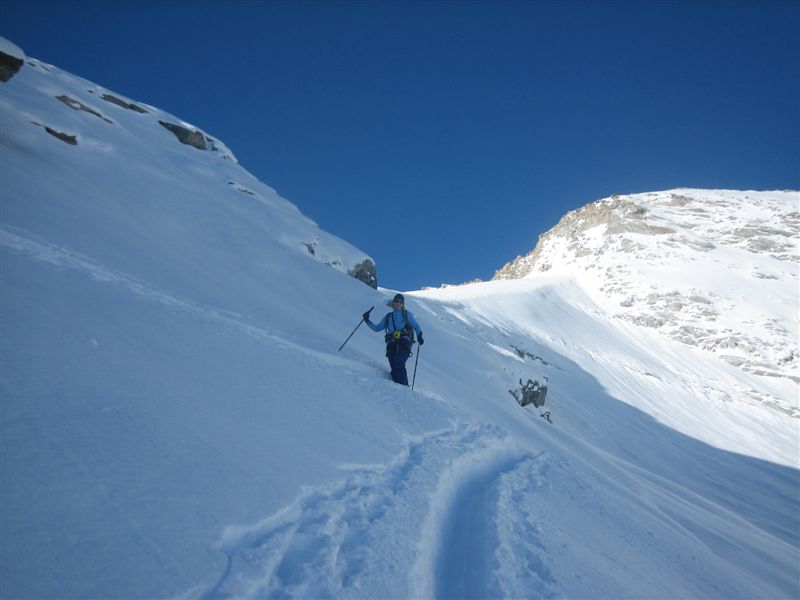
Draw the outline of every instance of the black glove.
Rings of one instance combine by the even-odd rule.
[[[370,312],[372,311],[368,311],[364,313],[363,314],[363,320],[369,322]]]
[[[424,341],[422,333],[420,331],[420,335],[419,333],[418,337],[419,346],[424,345]]]

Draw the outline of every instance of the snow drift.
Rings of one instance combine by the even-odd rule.
[[[381,336],[361,329],[340,353],[336,351],[366,309],[390,296],[346,275],[369,257],[319,228],[291,204],[248,174],[221,141],[160,110],[26,57],[22,69],[1,86],[2,431],[0,596],[11,598],[164,597],[795,597],[799,594],[797,420],[792,410],[798,384],[789,377],[768,377],[621,317],[582,276],[555,269],[520,279],[406,294],[425,332],[415,393],[386,379]],[[548,377],[552,424],[508,393],[520,381]],[[786,281],[797,270],[786,269],[764,282]],[[616,249],[608,248],[603,260],[612,265]],[[691,259],[682,268],[696,281]],[[796,344],[796,326],[784,339]]]

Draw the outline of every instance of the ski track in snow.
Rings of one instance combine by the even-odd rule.
[[[50,243],[20,228],[0,224],[0,245],[42,262],[48,263],[62,269],[70,269],[84,272],[98,281],[121,286],[145,301],[154,302],[185,313],[197,318],[219,322],[259,340],[267,341],[284,349],[310,356],[325,363],[336,361],[342,365],[353,367],[353,362],[325,352],[319,352],[287,340],[262,327],[248,323],[247,316],[176,296],[125,273],[111,270],[101,263],[68,248]]]
[[[542,558],[546,554],[539,543],[534,519],[522,507],[521,498],[543,482],[551,461],[548,454],[533,455],[515,448],[509,437],[494,426],[457,424],[452,428],[409,439],[403,451],[387,466],[343,466],[349,473],[345,480],[331,485],[308,488],[293,504],[253,525],[226,528],[219,549],[227,555],[227,565],[219,580],[202,595],[202,599],[285,597],[431,597],[452,598],[502,596],[553,597],[555,583]],[[474,543],[474,536],[481,536],[481,544]]]
[[[269,337],[286,344],[286,340],[280,340],[263,329],[243,323],[243,315],[182,299],[124,273],[112,271],[99,262],[67,248],[52,244],[16,227],[0,226],[0,244],[8,248],[27,255],[37,260],[59,267],[83,271],[98,281],[121,285],[142,298],[184,311],[196,316],[225,322],[258,337]]]

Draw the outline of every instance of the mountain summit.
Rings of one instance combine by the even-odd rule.
[[[702,350],[748,372],[765,377],[787,378],[800,383],[800,350],[797,345],[798,317],[798,264],[800,260],[800,197],[796,191],[768,192],[679,189],[667,191],[606,198],[566,214],[554,228],[542,235],[533,251],[505,265],[495,274],[494,280],[517,279],[541,273],[567,274],[580,280],[585,289],[616,318],[653,330],[668,338]],[[789,414],[797,414],[797,408],[773,398],[764,400]]]

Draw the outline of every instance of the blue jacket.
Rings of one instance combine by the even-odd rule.
[[[386,314],[384,318],[380,321],[374,324],[367,319],[366,324],[375,332],[384,331],[389,334],[391,334],[396,331],[405,331],[405,322],[403,318],[403,313],[402,309],[393,309],[393,311]],[[406,309],[406,314],[408,318],[408,322],[414,329],[418,337],[422,333],[419,325],[411,312]]]

